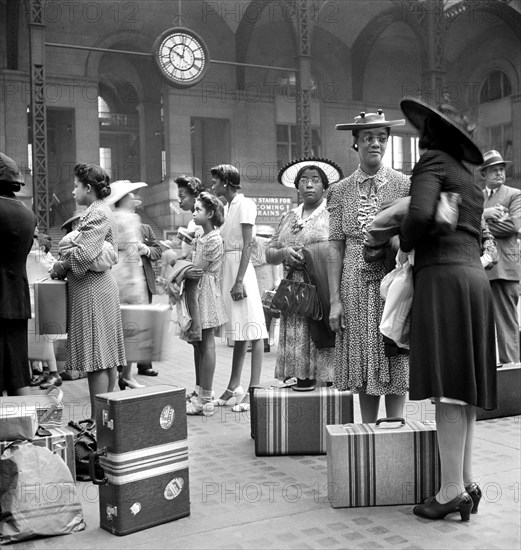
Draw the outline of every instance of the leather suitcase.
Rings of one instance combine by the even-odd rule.
[[[353,400],[351,392],[347,391],[340,392],[336,389],[328,387],[320,387],[307,392],[294,391],[286,387],[281,388],[255,389],[251,403],[251,418],[255,443],[255,455],[260,456],[326,454],[326,424],[341,424],[353,421]]]
[[[413,504],[421,503],[425,498],[435,495],[439,488],[441,474],[435,424],[394,418],[378,420],[376,424],[352,424],[327,426],[327,482],[329,500],[332,508]]]
[[[116,535],[125,535],[190,515],[189,480],[185,389],[167,385],[158,385],[140,389],[96,395],[97,452],[91,455],[90,464],[91,478],[99,487],[100,527]],[[98,459],[106,477],[97,479],[94,471]]]
[[[497,369],[497,408],[493,410],[485,410],[480,408],[476,408],[477,420],[483,420],[499,418],[509,416],[521,415],[521,364],[518,363],[510,366],[503,366]]]
[[[46,335],[63,334],[67,333],[67,281],[61,280],[45,279],[34,283],[35,317],[35,325],[36,335]]]

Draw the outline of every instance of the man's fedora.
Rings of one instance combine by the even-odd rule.
[[[497,165],[501,165],[505,166],[507,164],[511,164],[511,161],[504,160],[499,152],[495,150],[491,150],[484,153],[483,156],[484,161],[479,170],[483,170],[491,166]]]
[[[356,116],[353,123],[336,124],[336,130],[348,130],[357,131],[365,129],[381,128],[399,126],[405,125],[405,119],[390,120],[386,120],[382,109],[378,109],[376,113],[366,113],[362,111],[359,116]]]

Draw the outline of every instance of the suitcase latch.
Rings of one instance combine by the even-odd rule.
[[[107,505],[106,510],[107,518],[109,521],[113,520],[114,517],[117,517],[117,506],[115,506]]]
[[[109,411],[107,410],[103,410],[102,413],[102,422],[104,427],[105,425],[108,429],[113,430],[114,428],[113,424],[113,420],[109,418]]]

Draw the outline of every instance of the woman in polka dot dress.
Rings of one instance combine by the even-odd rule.
[[[328,274],[331,298],[330,327],[337,333],[335,349],[335,386],[343,390],[348,389],[359,394],[362,422],[369,423],[377,421],[380,396],[385,395],[386,413],[388,417],[402,417],[405,398],[408,388],[408,357],[402,354],[391,357],[386,356],[384,343],[379,329],[384,303],[380,295],[380,283],[386,272],[384,259],[369,263],[365,262],[363,256],[363,243],[367,228],[384,203],[408,195],[410,183],[405,175],[383,165],[382,161],[386,148],[391,126],[403,125],[405,120],[387,121],[381,111],[377,113],[361,113],[352,124],[337,125],[338,130],[353,130],[353,147],[359,154],[360,164],[353,174],[332,187],[328,202],[329,218],[329,238],[331,245],[331,262]]]
[[[108,241],[116,249],[117,230],[111,209],[101,201],[110,194],[109,177],[103,169],[95,164],[77,164],[74,168],[75,177],[73,195],[78,205],[84,205],[88,207],[83,214],[77,228],[81,235],[80,245],[72,252],[67,260],[54,263],[52,277],[59,278],[67,277],[68,285],[68,309],[67,314],[68,334],[66,370],[87,371],[91,406],[91,416],[94,416],[94,395],[113,391],[117,377],[116,367],[126,364],[118,287],[110,269],[103,272],[90,271],[89,268],[102,249],[104,241]]]

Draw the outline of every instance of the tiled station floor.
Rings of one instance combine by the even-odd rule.
[[[77,483],[87,526],[86,530],[72,535],[38,539],[17,544],[17,548],[44,549],[165,549],[170,548],[219,549],[223,548],[249,549],[264,548],[287,549],[330,548],[367,549],[388,548],[411,549],[520,549],[521,539],[520,470],[521,416],[478,422],[476,432],[475,471],[484,493],[478,515],[472,515],[470,522],[461,522],[457,513],[442,521],[428,521],[412,515],[412,506],[332,509],[327,498],[326,456],[256,457],[250,433],[249,413],[233,413],[230,406],[218,410],[213,417],[188,417],[191,507],[191,516],[125,536],[116,536],[100,528],[97,488],[90,483]],[[139,381],[147,385],[168,384],[192,388],[194,381],[191,346],[170,334],[163,361],[155,364],[160,373],[157,378],[138,376]],[[65,420],[89,417],[87,380],[63,382]],[[232,349],[218,339],[215,393],[219,396],[226,387],[231,364]],[[412,419],[433,420],[434,407],[427,401],[406,403],[406,416]],[[262,381],[273,379],[276,350],[273,346],[271,352],[265,354]],[[242,383],[247,386],[249,370],[249,354],[244,367]],[[360,421],[358,402],[355,395],[355,421]]]

